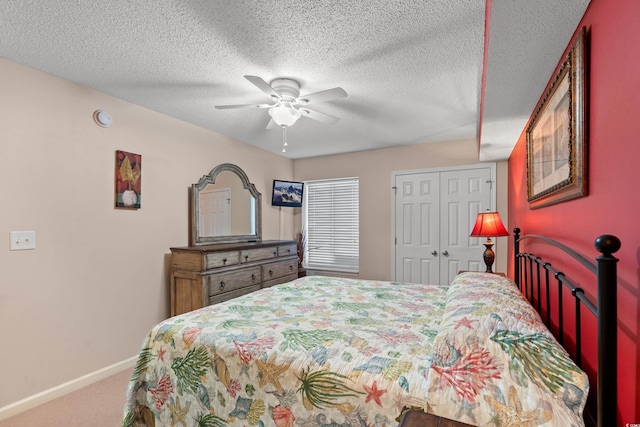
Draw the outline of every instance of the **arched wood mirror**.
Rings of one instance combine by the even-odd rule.
[[[190,245],[202,245],[218,243],[231,243],[255,241],[261,241],[261,195],[252,184],[243,170],[234,164],[227,163],[216,166],[208,175],[203,176],[197,183],[192,185],[190,197],[191,201],[190,226]]]

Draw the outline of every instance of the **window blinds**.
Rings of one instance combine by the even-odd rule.
[[[310,269],[350,272],[358,272],[359,268],[359,180],[355,178],[321,181],[311,181],[305,183],[304,221],[307,243],[307,252],[305,258],[305,268]]]

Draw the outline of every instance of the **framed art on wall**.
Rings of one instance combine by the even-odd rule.
[[[563,60],[562,64],[552,79],[552,83],[538,104],[526,132],[527,176],[528,200],[532,209],[538,208],[585,196],[587,195],[587,131],[585,122],[587,105],[586,70],[586,32],[583,27],[579,32],[571,48]]]
[[[141,155],[118,150],[116,152],[115,183],[115,207],[129,209],[139,209],[141,206]]]

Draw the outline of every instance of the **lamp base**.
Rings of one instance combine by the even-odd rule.
[[[486,270],[485,272],[489,273],[493,273],[492,266],[495,260],[495,254],[492,248],[494,244],[489,237],[484,244],[485,248],[486,248],[483,254],[483,259],[486,266]]]

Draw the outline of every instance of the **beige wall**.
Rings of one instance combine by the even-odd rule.
[[[396,171],[422,169],[473,164],[477,163],[477,142],[473,139],[434,144],[427,144],[322,157],[296,160],[294,164],[295,170],[295,179],[301,181],[333,178],[358,177],[360,186],[360,277],[366,279],[391,280],[391,173]],[[497,166],[497,207],[506,225],[507,203],[506,173],[507,167],[506,162],[499,162]],[[506,271],[506,238],[499,238],[495,247],[497,259],[494,271]]]
[[[291,238],[293,234],[293,216],[290,211],[273,208],[268,204],[273,178],[293,179],[293,161],[261,150],[154,112],[10,62],[0,58],[0,189],[0,324],[4,328],[0,348],[0,408],[27,397],[129,358],[136,354],[148,329],[169,315],[167,268],[168,247],[186,245],[188,241],[188,187],[219,163],[230,162],[240,166],[263,195],[263,238],[268,239]],[[137,211],[114,209],[115,153],[118,149],[142,154],[142,207]],[[37,249],[29,251],[9,251],[10,230],[36,230]],[[109,111],[114,123],[110,128],[102,128],[93,123],[92,114],[97,108]]]

